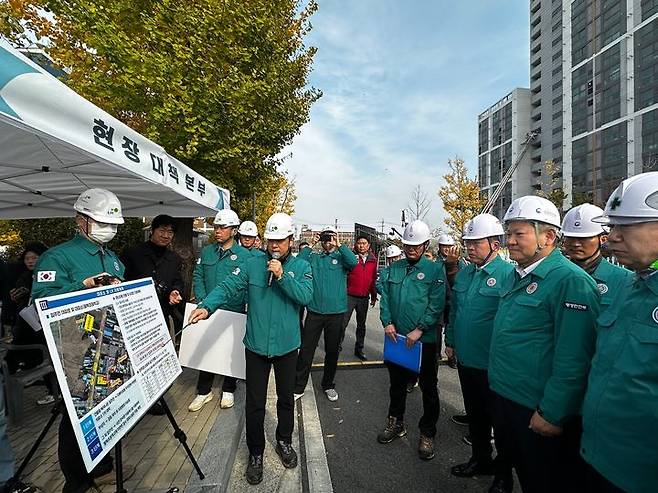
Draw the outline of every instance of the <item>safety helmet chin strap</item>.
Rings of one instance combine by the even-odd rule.
[[[585,264],[593,258],[600,254],[602,245],[601,238],[601,234],[597,235],[597,239],[598,243],[597,249],[593,252],[593,254],[589,256],[584,259],[578,261],[579,264]]]
[[[486,265],[489,260],[491,257],[495,252],[492,245],[491,238],[492,237],[487,237],[487,240],[489,248],[489,252],[482,262],[482,266]]]

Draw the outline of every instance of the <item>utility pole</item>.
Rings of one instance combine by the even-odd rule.
[[[405,215],[405,211],[403,208],[401,215],[401,224],[402,228],[405,228],[407,224],[406,221]]]
[[[381,224],[381,233],[384,234],[385,223],[384,219],[382,219]]]
[[[338,220],[336,217],[335,222],[335,228],[338,232]]]

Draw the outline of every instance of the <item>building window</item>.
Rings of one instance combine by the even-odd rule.
[[[595,84],[595,92],[594,97],[596,105],[595,120],[596,127],[599,127],[606,123],[613,121],[621,116],[621,101],[620,97],[621,89],[620,73],[621,57],[621,43],[617,44],[599,55],[595,59],[595,70],[594,78]]]
[[[489,118],[482,120],[479,124],[479,135],[478,139],[479,143],[479,154],[486,152],[489,148],[489,143],[488,139],[489,131]]]
[[[653,15],[658,12],[658,0],[641,0],[642,21],[646,20]]]
[[[657,19],[636,31],[634,38],[635,48],[634,58],[635,67],[635,111],[639,110],[657,102],[658,102],[658,20]]]
[[[626,0],[575,0],[572,4],[572,64],[576,65],[598,52],[605,46],[617,39],[626,32]]]
[[[650,171],[658,171],[658,110],[654,110],[642,115],[642,156],[643,172]]]
[[[627,130],[626,121],[607,129],[592,134],[572,142],[572,197],[575,202],[581,202],[588,201],[600,206],[604,204],[611,193],[627,175]]]
[[[592,60],[576,70],[572,72],[572,135],[575,136],[593,129],[593,114],[592,110],[593,94],[593,87]]]

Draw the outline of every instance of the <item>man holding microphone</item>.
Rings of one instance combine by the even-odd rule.
[[[286,468],[297,467],[297,455],[292,446],[292,434],[294,426],[294,403],[293,390],[298,349],[300,345],[299,316],[300,308],[310,302],[313,290],[313,278],[310,265],[305,261],[290,254],[294,231],[291,217],[283,213],[275,213],[267,222],[265,234],[267,241],[267,254],[250,258],[207,295],[189,317],[189,323],[195,323],[206,318],[221,306],[231,300],[242,300],[246,293],[248,306],[246,331],[244,340],[246,360],[246,434],[250,457],[245,479],[251,484],[261,483],[263,476],[263,455],[265,447],[264,423],[268,381],[271,367],[274,366],[277,394],[277,410],[276,451]]]

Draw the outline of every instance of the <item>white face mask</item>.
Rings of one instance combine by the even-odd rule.
[[[118,226],[115,224],[109,224],[92,222],[90,221],[89,225],[91,230],[88,233],[89,238],[96,242],[100,244],[104,244],[110,242],[116,235]]]

